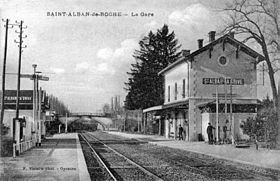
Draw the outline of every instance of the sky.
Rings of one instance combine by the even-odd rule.
[[[9,18],[11,23],[23,20],[26,27],[23,34],[28,36],[23,41],[27,48],[23,48],[22,59],[22,66],[21,73],[26,74],[33,74],[32,64],[37,64],[37,69],[45,76],[49,77],[49,81],[40,81],[40,86],[49,94],[53,94],[65,103],[72,112],[94,112],[102,108],[105,103],[110,103],[113,96],[120,95],[123,101],[127,93],[124,88],[128,77],[127,73],[135,61],[132,55],[135,50],[139,48],[138,42],[150,31],[155,31],[165,24],[174,32],[183,49],[189,49],[193,51],[197,49],[197,39],[203,38],[206,44],[208,40],[208,32],[212,30],[219,31],[224,22],[222,14],[219,10],[224,6],[225,1],[217,0],[110,0],[103,1],[99,0],[24,0],[1,0],[0,5],[0,17],[4,19]],[[16,89],[16,76],[18,64],[18,44],[14,43],[14,39],[18,41],[18,35],[15,31],[20,29],[15,26],[9,30],[8,42],[7,71],[6,89]],[[3,21],[0,21],[0,42],[1,72],[3,59],[5,30]],[[122,16],[73,16],[73,13],[87,13],[91,14],[98,13],[120,13]],[[22,78],[21,89],[32,89],[32,80]],[[261,95],[265,94],[266,86],[260,86]],[[66,16],[54,16],[58,12],[66,12]]]

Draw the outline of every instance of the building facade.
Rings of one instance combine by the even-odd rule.
[[[257,77],[256,66],[260,61],[264,60],[264,57],[242,43],[235,39],[233,34],[227,34],[215,40],[215,31],[209,33],[209,43],[203,47],[203,39],[198,40],[198,49],[191,53],[188,51],[183,51],[183,57],[158,73],[164,77],[165,100],[161,110],[157,110],[164,120],[165,130],[165,136],[174,138],[178,137],[178,126],[181,125],[184,129],[184,138],[188,141],[208,140],[206,130],[209,122],[216,128],[214,137],[220,140],[223,126],[227,126],[227,135],[239,139],[247,138],[240,129],[240,124],[248,118],[256,115],[257,107]]]
[[[42,92],[36,94],[41,96],[38,100],[36,112],[34,112],[33,107],[34,102],[33,95],[33,90],[21,90],[19,100],[19,118],[23,120],[19,121],[17,120],[13,121],[16,116],[16,102],[17,98],[16,94],[17,90],[6,90],[4,98],[4,113],[3,122],[4,126],[9,128],[8,132],[5,136],[13,138],[14,137],[17,142],[20,143],[36,139],[36,134],[38,138],[38,131],[40,130],[40,134],[43,138],[46,132],[45,125],[45,111],[47,107],[46,95],[44,91],[40,91]],[[36,117],[36,124],[34,121],[34,113]],[[39,99],[41,102],[41,106],[39,107]],[[41,128],[39,129],[39,125]],[[40,115],[39,113],[40,110]]]

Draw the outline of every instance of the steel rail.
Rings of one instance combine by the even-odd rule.
[[[97,158],[98,160],[106,170],[114,181],[117,181],[116,177],[115,177],[107,166],[103,161],[101,158],[90,144],[86,137],[81,133],[80,134],[82,138],[83,136],[83,138],[88,145],[91,149],[94,154]]]
[[[192,165],[189,165],[185,163],[179,161],[175,161],[184,167],[197,172],[200,173],[202,172],[203,174],[204,175],[211,178],[216,178],[218,177],[220,179],[227,180],[226,175],[229,174],[238,174],[239,171],[245,175],[247,175],[245,174],[252,176],[250,177],[254,177],[256,175],[251,173],[246,173],[246,172],[242,170],[238,170],[238,172],[228,169],[223,167],[224,170],[229,173],[213,173],[213,171],[209,171],[205,170],[202,168],[198,168]],[[201,158],[196,157],[192,157],[193,155],[191,156],[187,156],[188,158],[193,159],[194,159],[201,162],[202,163],[202,167],[209,165],[212,166],[218,166],[220,165],[214,162],[216,161],[205,160]],[[97,140],[100,141],[90,132],[86,132],[88,133]],[[263,176],[258,175],[258,177],[259,177],[266,178]],[[109,146],[105,145],[105,143],[101,142],[101,143],[110,148]],[[120,140],[120,142],[124,142],[125,143],[124,141]],[[201,155],[208,156],[204,154],[203,154]]]
[[[115,153],[126,160],[130,163],[135,166],[148,175],[154,178],[158,181],[165,181],[156,175],[152,173],[140,165],[128,158],[122,154],[118,152],[104,143],[98,139],[93,135],[91,134],[93,133],[87,132],[88,134],[98,142],[100,143]]]

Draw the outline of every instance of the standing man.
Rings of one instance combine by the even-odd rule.
[[[210,124],[212,123],[208,123],[207,131],[208,137],[208,142],[209,144],[213,144],[213,129],[216,129]]]
[[[227,141],[227,130],[228,132],[227,127],[227,123],[230,121],[226,120],[225,125],[223,127],[223,143],[226,143]]]
[[[179,128],[179,140],[183,140],[183,129],[180,123]]]

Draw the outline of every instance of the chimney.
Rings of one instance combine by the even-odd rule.
[[[184,57],[188,57],[186,56],[190,55],[190,50],[182,50],[182,54]]]
[[[208,33],[209,37],[209,42],[211,42],[215,40],[215,36],[216,32],[215,31],[211,31]]]
[[[234,38],[234,33],[235,35],[234,31],[230,31],[232,32],[229,32],[229,36],[232,38]]]
[[[197,40],[198,42],[198,49],[202,48],[203,46],[203,39],[199,39]]]

